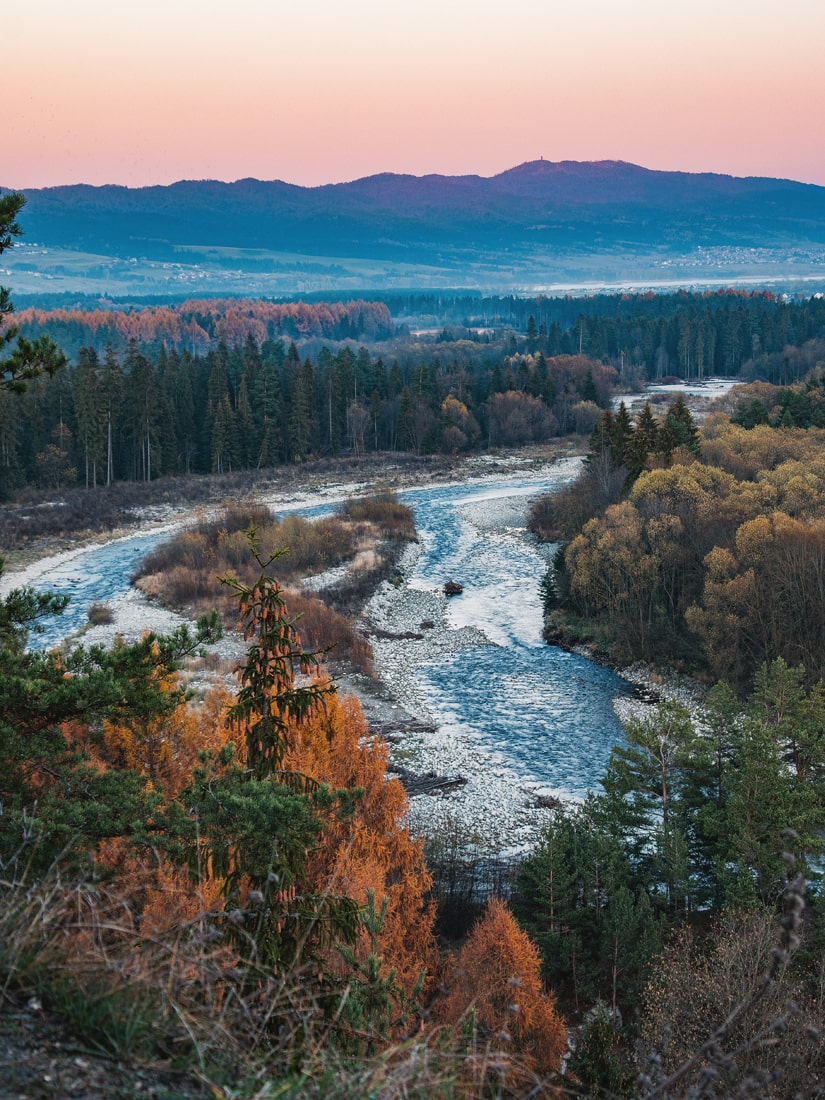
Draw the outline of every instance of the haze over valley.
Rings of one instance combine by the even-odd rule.
[[[760,285],[805,290],[825,273],[825,187],[786,180],[650,170],[620,161],[582,162],[537,160],[490,177],[380,174],[345,183],[310,188],[251,179],[227,183],[209,180],[139,188],[75,185],[26,190],[25,238],[4,258],[5,274],[22,300],[54,293],[185,297],[202,294],[281,295],[410,288],[466,288],[487,291],[558,294],[586,290]]]

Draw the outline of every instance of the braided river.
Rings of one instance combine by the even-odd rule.
[[[612,747],[623,740],[622,728],[614,712],[614,700],[630,693],[630,686],[613,672],[584,657],[545,644],[541,638],[542,619],[540,586],[549,553],[525,531],[525,516],[529,499],[567,483],[577,471],[577,460],[564,460],[527,476],[477,478],[459,483],[399,491],[399,497],[413,507],[420,544],[416,559],[404,578],[410,596],[431,594],[441,608],[447,642],[428,660],[425,640],[408,674],[438,729],[440,744],[471,744],[485,767],[505,772],[514,782],[557,796],[579,798],[598,786]],[[44,622],[44,633],[31,635],[32,648],[54,646],[87,623],[89,605],[96,602],[112,605],[138,597],[129,582],[142,556],[170,534],[172,525],[42,562],[30,582],[37,589],[67,593],[72,601],[64,615]],[[312,517],[330,511],[334,502],[309,500],[274,505],[275,511],[296,510]],[[464,592],[445,603],[441,592],[447,578],[461,582]],[[397,660],[407,662],[410,648],[397,650]],[[14,581],[14,575],[3,578],[6,591]],[[450,637],[465,639],[451,648]],[[468,634],[481,644],[466,644]]]

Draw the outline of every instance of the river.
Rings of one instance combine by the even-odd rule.
[[[547,548],[538,546],[523,526],[528,499],[566,483],[575,474],[575,460],[566,460],[530,476],[520,475],[402,491],[398,495],[414,508],[420,546],[400,592],[390,588],[384,602],[394,601],[395,627],[406,613],[414,630],[421,626],[418,617],[440,617],[438,639],[376,645],[378,663],[390,682],[411,687],[399,697],[406,709],[426,710],[438,727],[438,734],[410,739],[402,753],[408,763],[440,772],[484,773],[485,782],[475,782],[476,800],[485,810],[525,796],[528,802],[539,793],[578,799],[598,786],[612,747],[624,739],[613,701],[630,692],[629,686],[614,673],[584,658],[544,644],[541,637],[542,617],[539,587],[546,565]],[[169,527],[45,562],[32,586],[68,593],[73,601],[65,615],[45,623],[45,632],[31,640],[38,647],[54,645],[85,623],[91,602],[115,603],[130,598],[130,578],[142,556],[169,534]],[[516,822],[506,815],[504,831],[525,836],[536,828],[529,811]],[[331,502],[293,504],[288,507],[311,516],[330,511]],[[455,579],[465,587],[462,594],[446,602],[441,594],[446,579]]]
[[[518,479],[409,493],[407,498],[414,508],[422,551],[408,579],[409,588],[438,593],[447,579],[459,580],[465,591],[447,602],[447,627],[475,629],[493,644],[465,645],[418,665],[417,674],[428,709],[449,736],[469,738],[488,752],[491,760],[520,774],[525,782],[539,783],[547,793],[580,798],[599,783],[612,747],[624,738],[613,707],[614,699],[629,692],[628,685],[613,672],[581,656],[543,643],[540,589],[548,554],[524,529],[524,510],[527,500],[570,479],[567,468],[560,466],[557,473],[546,474],[539,483]]]

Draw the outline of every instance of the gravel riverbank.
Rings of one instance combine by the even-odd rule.
[[[389,733],[393,763],[417,775],[430,772],[467,782],[442,793],[419,795],[411,799],[410,820],[414,831],[430,834],[441,829],[458,831],[466,838],[475,834],[488,854],[511,857],[531,846],[547,819],[553,792],[526,777],[502,757],[452,726],[441,726],[417,674],[422,665],[467,646],[492,645],[491,639],[475,627],[453,625],[447,599],[440,589],[428,589],[411,582],[421,548],[409,546],[400,564],[400,583],[383,582],[366,607],[362,624],[374,648],[376,681],[354,675],[340,681],[340,690],[358,694],[372,728]],[[117,636],[133,641],[147,630],[169,632],[186,620],[157,605],[133,587],[112,605],[112,623],[84,629],[82,642],[108,644]],[[519,493],[475,497],[459,506],[472,525],[503,539],[531,539],[524,527],[531,496]],[[0,579],[0,591],[48,579],[57,569],[82,571],[87,546],[52,556]],[[342,499],[363,486],[353,483],[314,487],[310,492],[266,499],[277,510]],[[580,460],[564,458],[551,465],[532,464],[527,470],[498,465],[493,477],[527,476],[536,480],[537,492],[550,472],[562,478],[573,477]],[[213,647],[216,659],[238,663],[244,655],[244,644],[232,634]],[[664,694],[663,685],[654,683],[644,669],[635,669],[630,679]],[[186,522],[180,517],[155,528],[160,533],[173,532]],[[617,713],[624,718],[637,703],[617,699]],[[492,471],[482,465],[473,473],[487,481]],[[329,578],[317,578],[313,586]]]
[[[534,842],[548,816],[551,794],[541,784],[527,779],[495,752],[479,744],[472,736],[439,724],[439,716],[433,713],[417,672],[423,665],[467,646],[494,644],[481,630],[469,626],[453,627],[448,618],[449,601],[440,590],[419,588],[410,583],[421,549],[415,545],[408,548],[400,564],[401,584],[384,582],[366,607],[363,624],[373,645],[376,674],[383,687],[378,693],[354,683],[369,721],[380,728],[394,728],[391,759],[416,774],[431,772],[447,777],[462,777],[466,783],[443,793],[419,795],[411,800],[410,819],[413,830],[427,835],[455,830],[464,837],[476,836],[488,855],[506,858],[519,854]],[[475,526],[505,538],[531,539],[524,526],[531,498],[517,494],[510,496],[482,497],[461,505],[462,511]]]

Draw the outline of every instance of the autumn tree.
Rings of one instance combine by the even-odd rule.
[[[248,530],[249,550],[261,573],[251,586],[229,574],[222,579],[238,598],[239,628],[250,645],[241,674],[241,685],[226,715],[236,725],[241,751],[236,761],[231,743],[195,771],[194,780],[182,797],[198,827],[189,831],[189,862],[193,870],[205,866],[222,881],[227,909],[237,914],[230,929],[247,959],[280,969],[328,948],[338,939],[352,943],[359,927],[358,906],[353,899],[315,886],[309,873],[309,858],[329,816],[352,814],[353,793],[330,789],[308,775],[285,765],[292,737],[332,693],[332,685],[314,680],[299,683],[298,674],[308,675],[318,669],[318,655],[304,650],[278,583],[268,571],[282,551],[265,558],[260,556],[254,526]],[[180,815],[172,825],[180,827]]]
[[[646,1057],[653,1054],[662,1079],[677,1073],[681,1079],[669,1088],[649,1089],[656,1095],[699,1095],[713,1080],[723,1095],[771,1095],[794,1096],[809,1095],[825,1070],[819,1034],[824,1023],[821,1002],[792,961],[773,911],[756,908],[726,910],[704,936],[685,925],[674,934],[645,992],[640,1066],[647,1073]]]
[[[623,651],[629,655],[650,657],[654,640],[661,639],[661,631],[657,629],[663,613],[659,587],[659,560],[647,551],[645,524],[642,516],[630,501],[608,506],[603,518],[591,519],[565,550],[565,565],[569,581],[569,595],[575,607],[586,617],[606,616]]]
[[[184,627],[167,637],[150,634],[132,645],[77,647],[64,656],[54,650],[45,653],[24,649],[27,631],[36,627],[39,616],[65,608],[65,599],[19,589],[6,596],[0,606],[0,799],[4,808],[0,823],[0,859],[6,864],[23,856],[32,874],[60,857],[91,851],[105,838],[123,836],[146,838],[152,812],[159,806],[160,798],[138,771],[103,768],[73,736],[72,725],[110,721],[117,724],[146,721],[171,715],[181,702],[183,691],[167,683],[184,656],[197,650],[201,643],[220,635],[216,620],[201,620],[195,633]]]
[[[514,445],[545,440],[556,431],[557,424],[552,413],[542,401],[528,394],[520,391],[511,390],[506,392],[493,394],[487,402],[487,414],[489,430],[489,441],[491,446]]]
[[[62,421],[51,432],[51,442],[36,457],[36,464],[40,483],[45,487],[58,490],[72,485],[76,480],[77,472],[71,460],[73,433]]]
[[[567,1037],[565,1024],[555,1010],[555,998],[543,989],[540,975],[541,962],[538,950],[524,931],[519,928],[505,903],[497,898],[491,898],[483,915],[475,925],[459,955],[449,994],[443,1007],[443,1016],[447,1022],[456,1024],[470,1012],[494,1051],[510,1066],[509,1072],[517,1079],[519,1062],[539,1075],[548,1075],[558,1070],[566,1048]]]
[[[702,593],[689,610],[686,619],[703,644],[710,665],[715,674],[741,686],[760,664],[779,655],[790,664],[803,664],[811,681],[825,675],[825,656],[819,624],[825,611],[825,527],[822,522],[802,522],[779,511],[749,519],[739,526],[731,546],[713,548],[705,559],[706,574]]]
[[[402,987],[411,995],[422,973],[434,970],[433,905],[429,895],[432,880],[424,861],[422,842],[412,837],[407,822],[407,796],[398,779],[388,777],[388,747],[382,739],[371,736],[356,698],[329,694],[323,707],[317,707],[302,721],[290,722],[284,766],[334,788],[359,791],[352,815],[345,818],[330,817],[311,857],[308,874],[318,890],[345,894],[364,906],[371,895],[382,919],[373,933],[376,947],[384,959],[384,974],[393,968]],[[364,927],[355,950],[360,963],[365,964],[371,949],[370,932]]]

